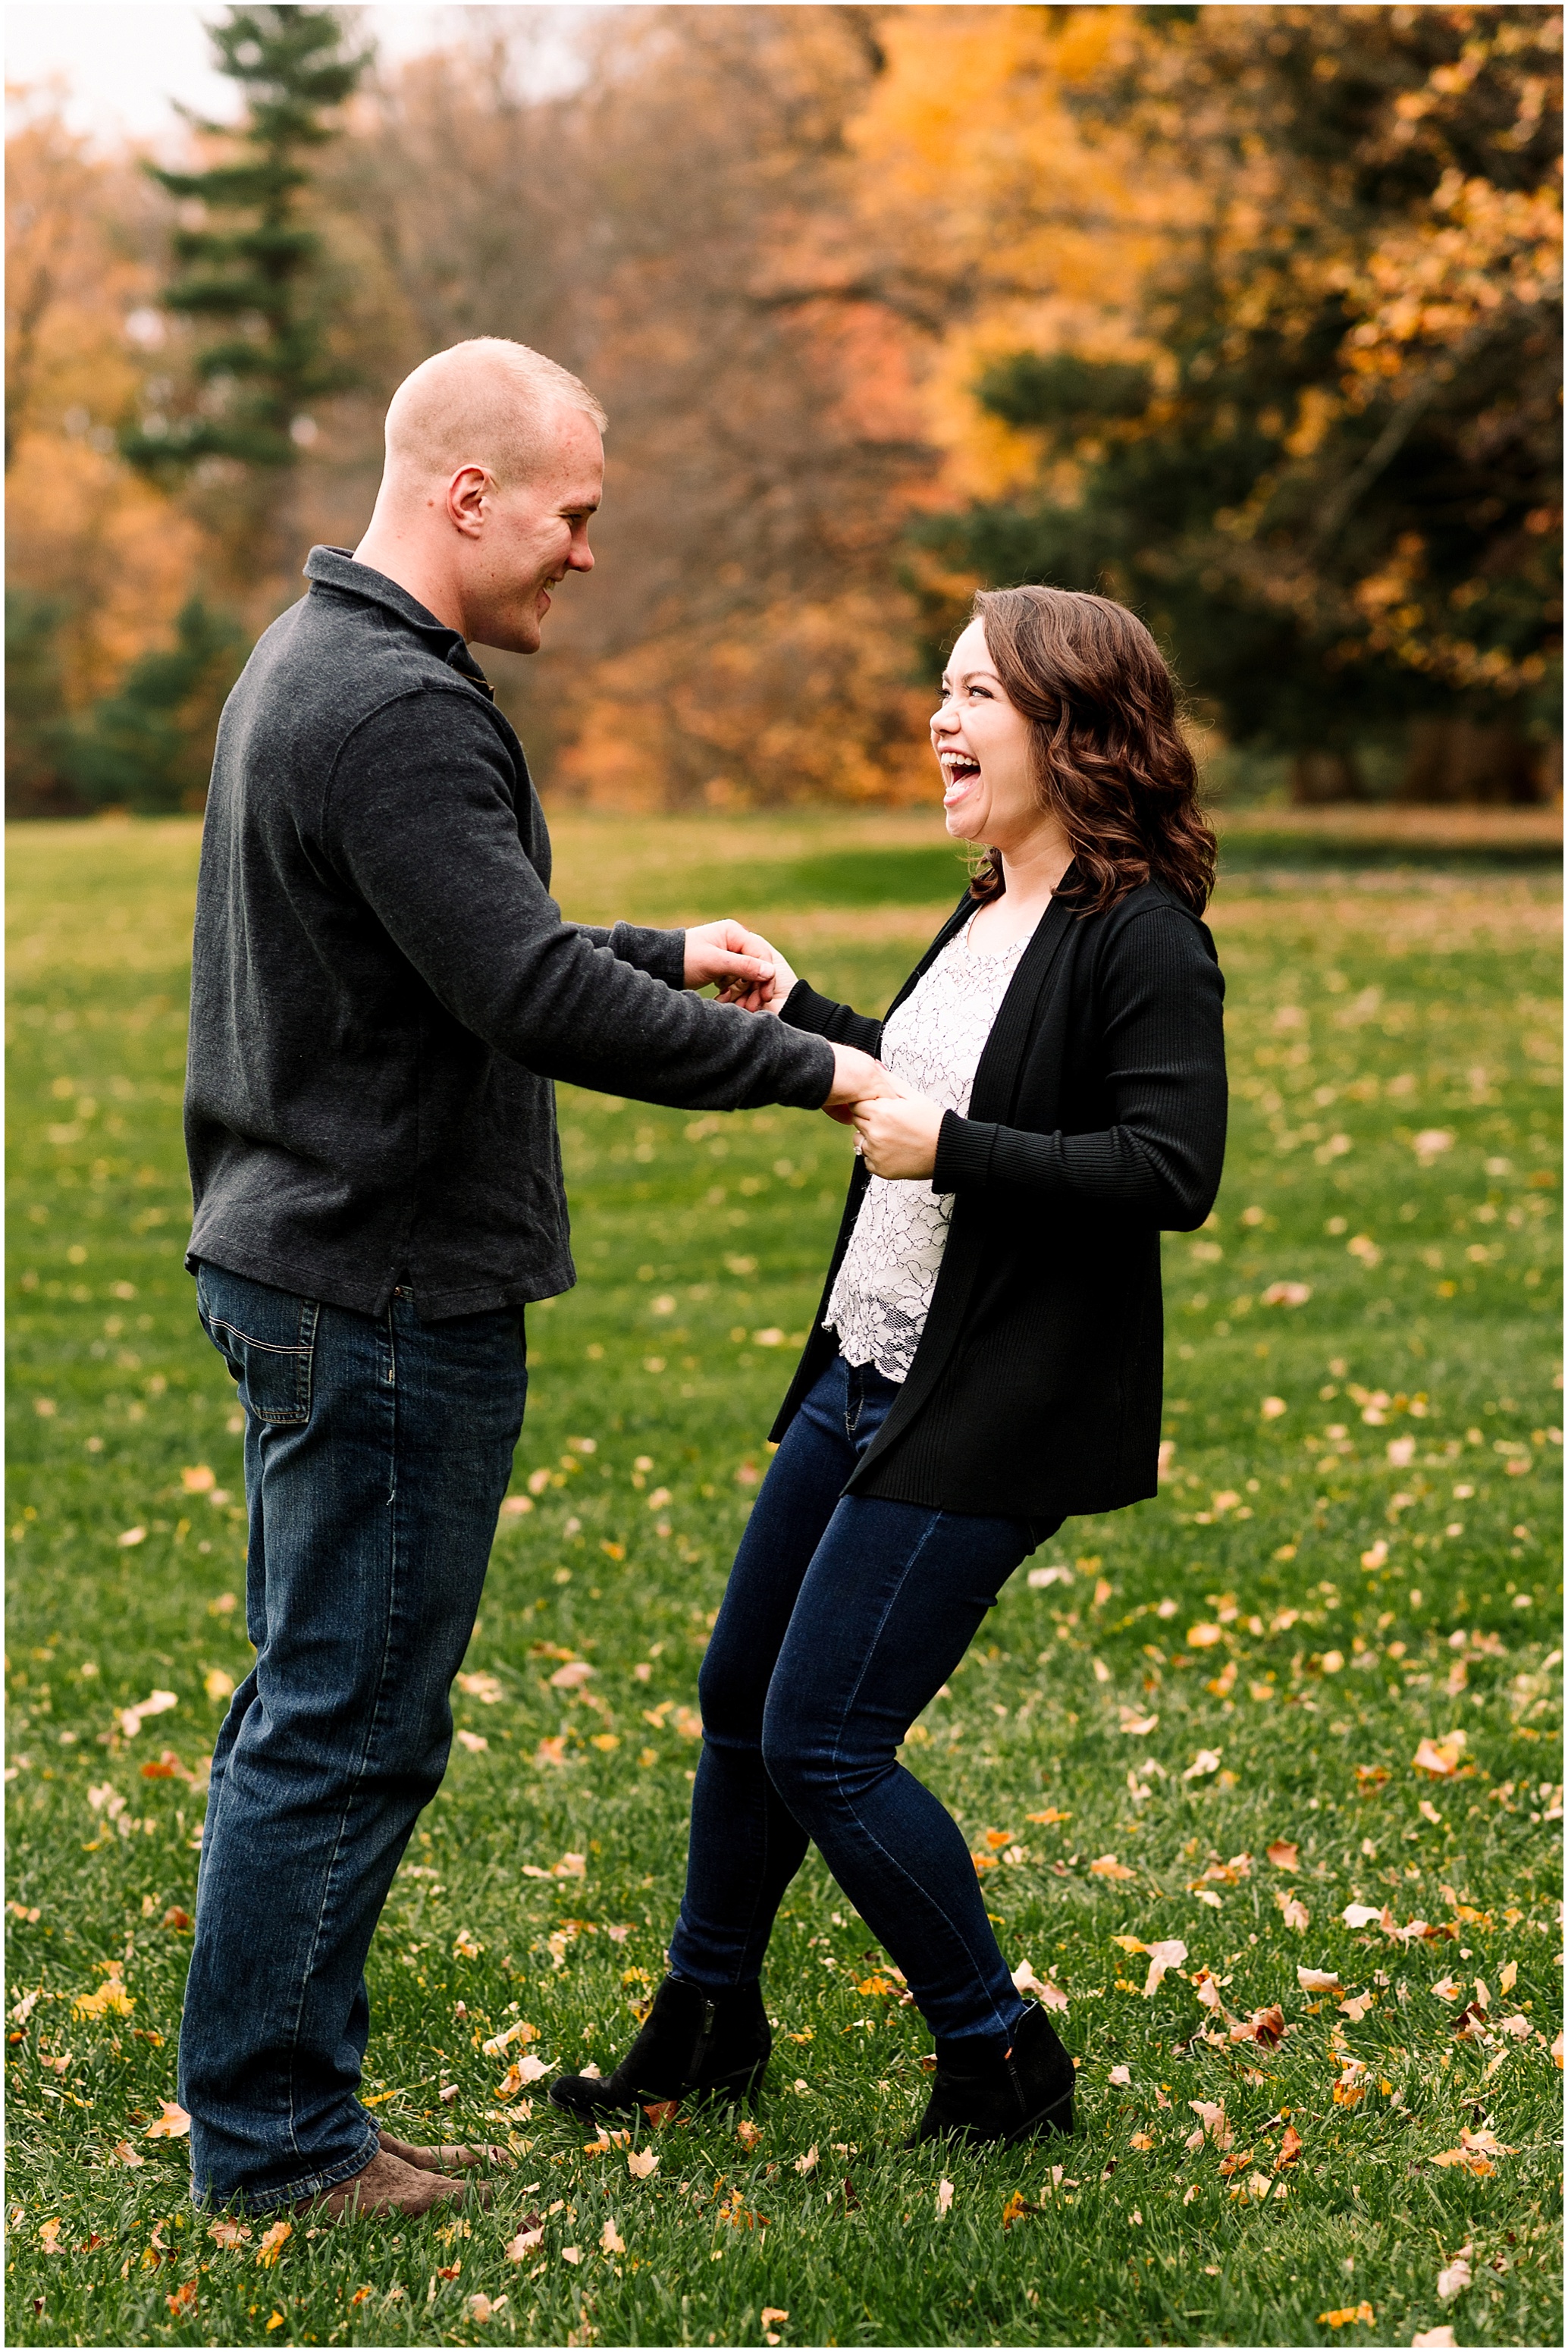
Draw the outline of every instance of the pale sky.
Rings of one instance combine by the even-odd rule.
[[[211,70],[204,21],[221,15],[220,5],[192,6],[180,0],[97,0],[97,5],[75,5],[75,0],[25,1],[4,8],[5,78],[8,83],[34,84],[58,77],[70,91],[68,113],[74,126],[109,141],[125,134],[140,139],[179,136],[181,126],[169,107],[172,99],[221,119],[234,110],[234,89]],[[387,63],[459,39],[472,9],[457,5],[369,5],[356,12]],[[507,6],[507,15],[560,24],[577,12],[574,8]],[[553,46],[563,79],[564,37],[545,44],[544,70]]]

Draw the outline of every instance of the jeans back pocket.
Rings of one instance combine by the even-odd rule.
[[[204,1264],[197,1275],[198,1312],[209,1338],[225,1359],[247,1412],[261,1423],[275,1425],[301,1425],[310,1415],[313,1359],[320,1304]]]

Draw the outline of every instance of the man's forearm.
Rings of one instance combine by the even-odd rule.
[[[538,961],[551,974],[535,988],[510,992],[511,1005],[465,1016],[480,1034],[542,1075],[565,1082],[673,1107],[714,1109],[752,1108],[772,1102],[818,1109],[835,1083],[836,1059],[829,1043],[681,990],[679,985],[654,987],[651,975],[600,950],[591,951],[593,970],[563,965],[548,954]]]
[[[386,709],[360,731],[339,769],[326,815],[327,853],[450,1015],[491,1047],[544,1076],[665,1105],[707,1108],[751,1108],[771,1102],[819,1108],[834,1083],[837,1067],[828,1044],[705,1000],[684,988],[683,934],[618,926],[605,940],[564,919],[520,840],[509,768],[485,714],[434,693]]]
[[[619,921],[608,929],[583,924],[573,926],[594,945],[606,949],[618,959],[674,988],[683,987],[686,930],[647,928]]]

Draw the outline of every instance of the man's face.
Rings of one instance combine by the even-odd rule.
[[[523,655],[539,650],[542,621],[551,605],[550,589],[572,572],[590,572],[595,560],[587,541],[588,525],[602,498],[604,458],[601,436],[592,418],[581,411],[563,409],[552,422],[550,457],[533,478],[504,488],[490,480],[484,499],[484,528],[472,542],[465,566],[464,601],[468,625],[466,634],[477,642]]]

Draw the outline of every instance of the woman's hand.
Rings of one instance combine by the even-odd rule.
[[[933,1171],[943,1109],[941,1105],[913,1094],[889,1092],[858,1102],[853,1118],[858,1135],[857,1149],[875,1175],[888,1180],[929,1178]]]
[[[719,1001],[752,1012],[779,1013],[798,978],[766,940],[731,918],[686,930],[684,986],[694,989],[711,982],[719,984]]]
[[[742,984],[737,982],[733,991],[721,990],[721,1001],[742,1003],[744,1009],[779,1015],[799,978],[779,951],[761,935],[747,931],[747,952],[759,958],[771,969],[771,978],[760,980],[753,993],[741,994]]]

